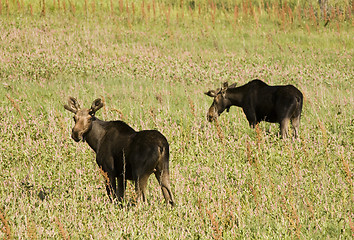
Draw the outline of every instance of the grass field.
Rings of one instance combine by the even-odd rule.
[[[0,6],[0,238],[27,239],[284,239],[351,239],[354,233],[353,156],[354,133],[353,88],[354,81],[353,8],[351,1],[340,1],[328,7],[328,12],[321,12],[315,1],[312,5],[303,1],[289,1],[282,4],[272,1],[215,1],[155,1],[56,1],[1,0]],[[103,120],[121,119],[137,130],[158,128],[169,140],[171,153],[170,164],[172,188],[177,205],[172,209],[165,206],[161,191],[154,176],[149,179],[147,203],[121,208],[109,202],[104,185],[104,180],[95,161],[95,155],[86,143],[75,143],[70,137],[73,124],[72,114],[62,108],[70,95],[76,97],[83,106],[89,107],[94,99],[101,97],[107,105],[96,114]],[[278,125],[262,122],[256,130],[250,129],[242,110],[235,107],[219,117],[218,125],[207,123],[206,114],[212,100],[204,92],[221,86],[224,81],[241,85],[255,78],[260,78],[270,84],[293,84],[301,90],[305,97],[299,140],[287,139],[282,141],[278,136]],[[126,195],[127,202],[134,198],[133,184],[129,183]]]

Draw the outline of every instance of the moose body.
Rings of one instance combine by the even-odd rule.
[[[81,109],[76,99],[70,97],[67,105],[63,106],[68,110],[74,113],[75,125],[72,130],[72,138],[77,142],[81,141],[86,141],[96,154],[96,162],[107,175],[106,182],[106,188],[108,196],[113,199],[117,196],[119,201],[123,200],[127,180],[131,180],[135,182],[135,188],[137,195],[137,199],[142,198],[144,202],[146,200],[145,193],[147,182],[150,175],[154,173],[161,187],[166,203],[174,204],[172,193],[170,188],[169,169],[169,145],[167,140],[158,130],[150,130],[136,131],[123,121],[103,121],[95,117],[95,112],[104,106],[101,99],[96,99],[93,103],[91,109]],[[118,180],[118,194],[117,194],[116,179]]]
[[[280,133],[283,138],[288,137],[288,130],[289,122],[291,121],[295,133],[295,137],[298,137],[299,127],[303,102],[303,95],[297,88],[292,85],[283,85],[271,86],[258,79],[255,79],[244,85],[236,88],[236,84],[229,86],[226,82],[221,89],[211,90],[205,93],[207,95],[214,98],[214,101],[209,109],[207,117],[210,122],[214,121],[226,108],[227,112],[231,106],[237,106],[242,108],[251,127],[254,128],[259,122],[263,121],[280,124]]]

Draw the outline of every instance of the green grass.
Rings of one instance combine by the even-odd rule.
[[[200,16],[196,7],[192,18],[186,4],[183,12],[178,6],[171,7],[171,16],[168,24],[160,2],[156,2],[156,18],[151,11],[147,21],[142,17],[141,2],[136,0],[136,13],[129,24],[127,16],[118,12],[118,2],[113,15],[107,14],[110,2],[106,1],[89,16],[85,15],[83,3],[76,6],[76,12],[63,11],[51,6],[52,1],[47,2],[46,15],[41,17],[41,8],[33,3],[33,17],[27,5],[17,11],[15,1],[9,1],[11,9],[7,15],[4,0],[0,20],[0,204],[0,237],[6,237],[6,231],[14,238],[37,239],[59,239],[69,237],[73,239],[266,239],[351,239],[354,230],[353,207],[353,145],[354,141],[353,83],[354,67],[353,62],[352,19],[335,18],[326,28],[321,23],[315,26],[309,18],[297,19],[291,24],[284,24],[280,18],[265,11],[258,18],[258,24],[253,16],[242,15],[242,4],[236,24],[231,23],[233,11],[225,12],[218,7],[214,26],[210,14],[210,6],[204,2]],[[109,202],[93,152],[86,143],[75,143],[70,137],[73,124],[72,114],[62,108],[69,96],[77,97],[81,105],[88,107],[96,97],[102,97],[107,105],[97,113],[100,119],[109,120],[122,119],[137,130],[158,129],[168,138],[171,152],[170,166],[172,187],[177,205],[173,210],[165,206],[161,191],[153,176],[149,179],[147,203],[122,209]],[[259,77],[270,84],[294,84],[304,93],[305,99],[300,131],[300,140],[279,140],[277,125],[261,122],[258,130],[250,129],[242,110],[235,107],[219,117],[219,128],[205,120],[212,99],[202,93],[218,87],[225,81],[242,84]],[[126,200],[134,198],[133,184],[128,184]],[[152,2],[145,2],[145,11],[149,3],[152,9]]]

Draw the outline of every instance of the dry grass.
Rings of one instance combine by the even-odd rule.
[[[6,218],[5,214],[0,209],[0,220],[3,226],[1,227],[1,231],[5,234],[4,239],[11,239],[12,237],[11,230],[7,219]]]

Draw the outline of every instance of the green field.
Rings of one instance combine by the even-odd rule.
[[[1,0],[0,8],[0,238],[23,239],[352,239],[354,232],[353,156],[354,136],[353,86],[354,80],[353,1],[328,1],[327,11],[322,11],[315,1],[240,1],[221,0],[215,1],[102,0],[56,1]],[[95,154],[86,143],[75,143],[70,136],[73,125],[72,114],[63,108],[69,96],[75,96],[82,106],[89,107],[94,99],[101,97],[106,105],[96,115],[102,120],[121,119],[137,130],[157,129],[165,135],[170,144],[170,166],[171,182],[176,204],[173,209],[165,206],[162,194],[155,177],[149,178],[147,203],[134,206],[128,204],[135,196],[133,183],[129,183],[126,194],[127,205],[122,208],[110,202],[106,194],[103,177],[95,161]],[[269,84],[293,84],[304,93],[304,101],[299,140],[278,138],[278,125],[262,122],[257,129],[251,129],[241,109],[234,107],[221,115],[217,125],[207,122],[206,113],[213,100],[203,94],[206,90],[219,88],[223,82],[244,84],[255,78],[262,79]]]

